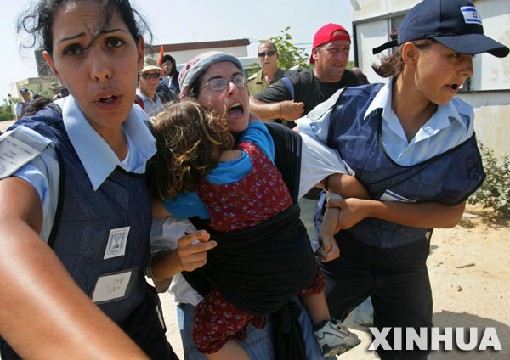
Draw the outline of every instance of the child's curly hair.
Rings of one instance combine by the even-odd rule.
[[[170,199],[180,192],[195,192],[199,184],[212,169],[217,166],[221,152],[232,149],[234,145],[234,139],[223,116],[217,116],[206,109],[203,105],[191,100],[187,100],[176,104],[168,104],[155,118],[152,122],[152,132],[156,140],[157,153],[148,163],[148,185],[150,193],[154,197],[166,200]]]

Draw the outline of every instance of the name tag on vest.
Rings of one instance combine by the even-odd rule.
[[[130,285],[132,276],[134,269],[128,270],[130,271],[108,274],[99,277],[93,292],[92,301],[95,303],[101,303],[120,299],[126,297],[131,288]]]

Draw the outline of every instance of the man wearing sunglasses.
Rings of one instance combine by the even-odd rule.
[[[263,41],[258,48],[258,63],[260,67],[260,70],[248,78],[246,86],[251,97],[257,94],[279,80],[285,75],[284,70],[278,68],[277,63],[279,57],[278,52],[274,43],[269,41]]]
[[[349,33],[343,26],[335,24],[326,24],[315,33],[310,63],[314,65],[314,69],[299,71],[282,79],[263,91],[253,96],[250,100],[250,110],[258,115],[262,120],[281,119],[292,121],[309,113],[314,107],[331,97],[338,89],[348,86],[356,86],[367,82],[362,80],[358,73],[346,69],[348,62],[351,41]]]
[[[160,80],[164,73],[163,69],[156,65],[145,64],[143,70],[139,73],[138,82],[138,86],[136,92],[136,97],[135,102],[150,116],[155,116],[160,112],[163,106],[162,100],[156,91]]]

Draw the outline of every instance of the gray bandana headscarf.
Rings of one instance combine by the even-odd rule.
[[[214,51],[213,51],[200,54],[186,63],[185,67],[180,71],[178,81],[179,79],[179,86],[181,91],[179,97],[181,100],[188,96],[189,90],[196,80],[213,64],[223,61],[228,61],[234,63],[243,72],[243,66],[237,57],[232,54]]]

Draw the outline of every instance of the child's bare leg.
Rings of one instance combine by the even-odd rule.
[[[251,360],[250,356],[246,352],[237,342],[233,340],[229,340],[218,352],[211,354],[205,354],[206,357],[211,360],[227,360],[231,359],[240,360]]]
[[[355,346],[359,345],[360,341],[358,337],[347,329],[340,321],[331,318],[331,316],[324,291],[324,277],[319,267],[312,285],[301,293],[302,300],[309,312],[314,328],[314,334],[318,342],[321,349],[321,354],[325,357],[335,356],[349,350]],[[332,242],[338,251],[335,239],[332,239]],[[332,252],[332,246],[329,251]]]
[[[336,243],[334,236],[337,225],[338,219],[340,212],[341,211],[337,208],[330,207],[332,208],[327,208],[324,214],[319,233],[319,239],[320,245],[319,254],[321,262],[325,262],[333,260],[339,256],[340,252]]]
[[[322,321],[326,321],[330,320],[330,314],[326,299],[325,293],[323,291],[317,294],[312,294],[302,295],[302,299],[309,313],[311,318],[314,325],[320,324]]]

